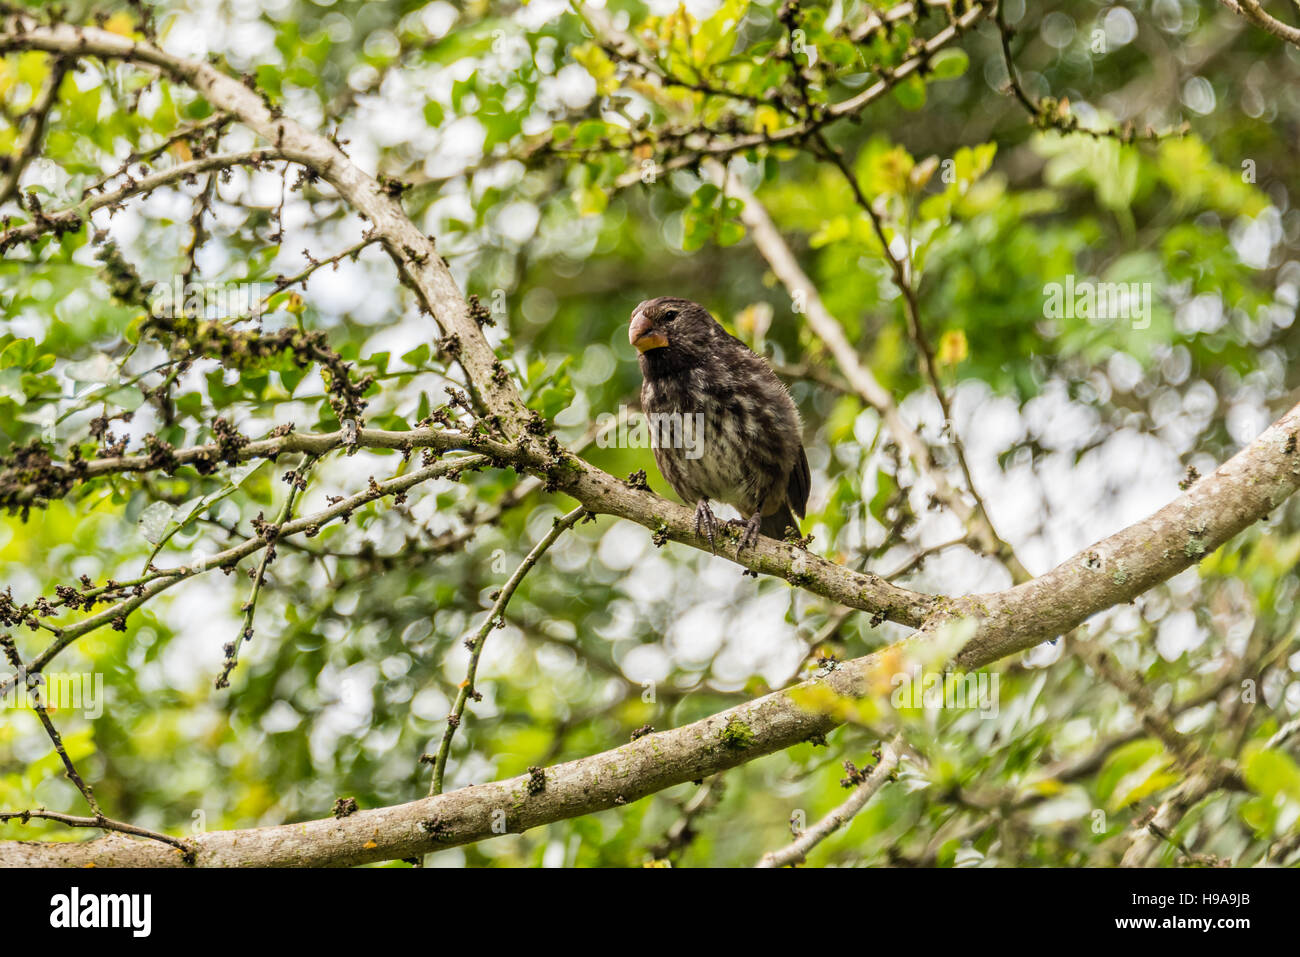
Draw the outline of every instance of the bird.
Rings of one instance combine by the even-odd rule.
[[[732,506],[745,518],[736,554],[757,543],[760,533],[781,540],[790,528],[799,533],[797,517],[804,517],[811,483],[807,458],[802,444],[800,415],[789,393],[767,362],[726,330],[703,306],[686,298],[662,297],[640,302],[629,319],[629,342],[637,350],[642,379],[641,408],[649,420],[651,444],[659,472],[686,504],[695,504],[695,532],[716,553],[717,520],[710,507],[711,500]]]

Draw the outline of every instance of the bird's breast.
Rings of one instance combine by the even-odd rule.
[[[728,504],[747,514],[753,511],[764,498],[774,476],[780,475],[784,450],[779,447],[777,422],[756,396],[714,387],[701,377],[687,375],[671,381],[645,382],[642,398],[657,463],[666,480],[683,499],[689,502],[705,498]]]

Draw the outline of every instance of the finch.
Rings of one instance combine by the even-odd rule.
[[[800,417],[791,396],[764,359],[725,331],[703,306],[686,299],[663,297],[640,303],[631,314],[628,339],[637,350],[643,379],[641,405],[650,422],[650,434],[656,463],[665,480],[686,503],[695,503],[695,531],[715,551],[716,520],[708,504],[712,500],[731,505],[746,519],[737,552],[756,543],[760,533],[781,540],[789,527],[799,532],[796,516],[804,516],[810,489],[810,472],[802,444]]]

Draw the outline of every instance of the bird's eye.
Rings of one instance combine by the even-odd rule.
[[[678,310],[674,309],[669,309],[662,314],[660,322],[670,322],[676,318],[678,314]]]

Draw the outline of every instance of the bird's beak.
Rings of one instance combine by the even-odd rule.
[[[661,332],[654,330],[652,320],[643,313],[638,311],[633,314],[629,329],[629,341],[640,354],[650,350],[668,346],[668,339]]]

